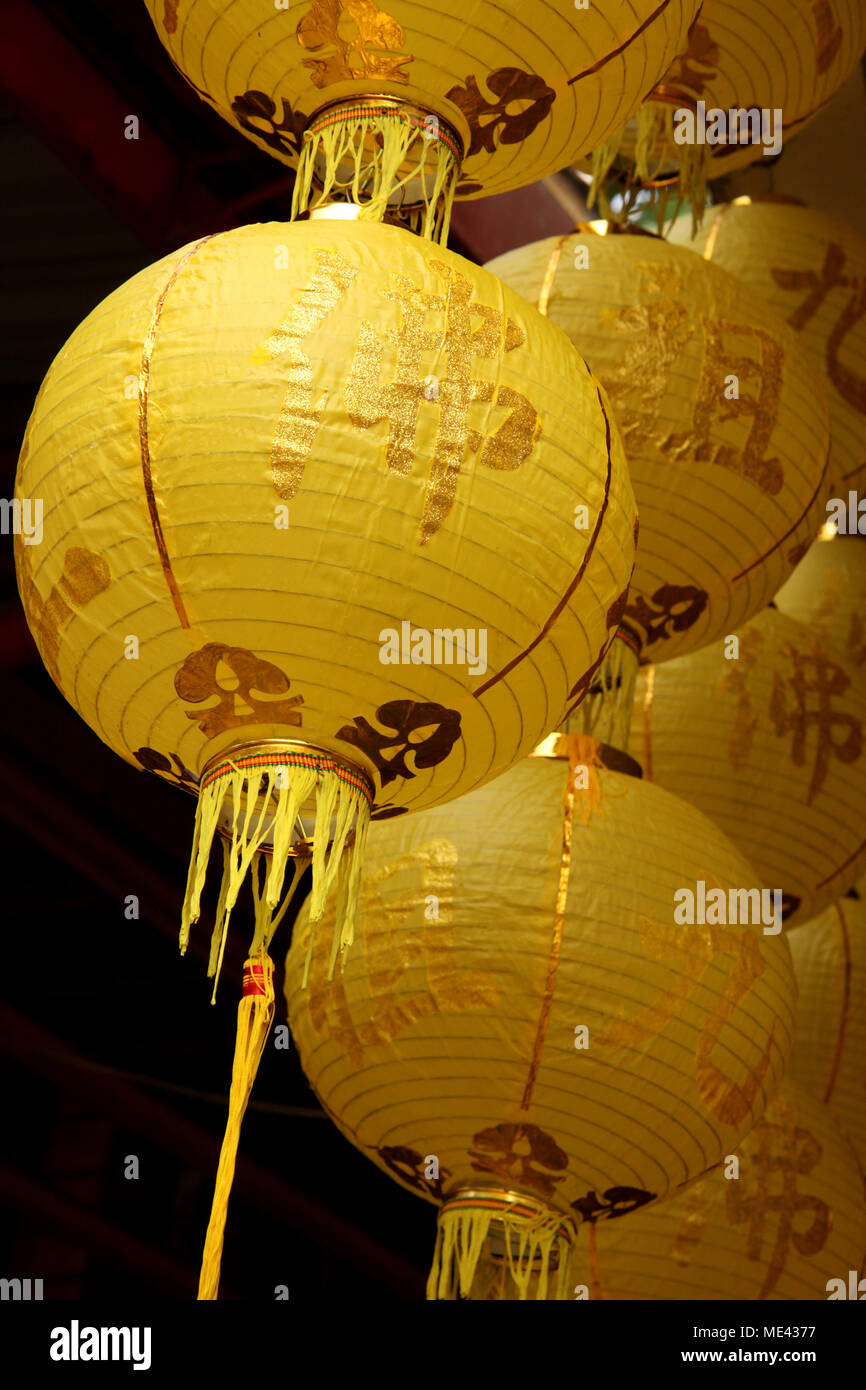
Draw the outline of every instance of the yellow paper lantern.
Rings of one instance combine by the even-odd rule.
[[[613,234],[612,224],[596,223],[580,233],[539,242],[497,258],[487,267],[557,324],[580,349],[610,397],[621,429],[640,516],[640,538],[636,565],[616,649],[624,662],[630,647],[644,661],[662,662],[703,646],[736,629],[770,600],[819,530],[823,510],[822,485],[829,443],[826,407],[808,359],[791,330],[735,278],[654,236]]]
[[[835,496],[844,500],[846,511],[849,491],[866,488],[866,301],[862,287],[866,281],[866,239],[842,221],[825,213],[783,200],[738,198],[734,202],[708,211],[699,234],[692,242],[690,222],[680,218],[671,230],[671,239],[688,244],[713,263],[731,272],[764,297],[792,328],[799,332],[826,389],[829,404],[832,442],[830,474]]]
[[[776,155],[823,110],[851,74],[866,45],[866,8],[857,0],[711,0],[704,0],[683,48],[638,111],[636,119],[594,152],[593,170],[598,187],[615,161],[639,183],[675,182],[677,192],[702,210],[706,180],[722,178],[763,158]]]
[[[862,668],[866,660],[866,545],[847,538],[822,537],[814,543],[801,563],[775,597],[774,602],[779,611],[808,625],[820,636],[845,651],[852,666]]]
[[[350,860],[349,898],[355,890],[368,814],[393,815],[460,796],[523,757],[566,706],[582,676],[608,644],[633,563],[634,505],[621,447],[599,388],[563,335],[482,270],[395,227],[317,222],[249,227],[203,239],[142,272],[102,303],[70,338],[43,382],[22,450],[17,495],[44,502],[44,542],[17,545],[20,586],[28,620],[51,676],[82,717],[122,758],[199,793],[199,816],[183,930],[195,920],[210,844],[218,827],[230,841],[218,939],[256,850],[272,848],[264,906],[277,906],[297,816],[315,815],[313,912]],[[594,521],[587,533],[573,526],[574,502],[586,502]],[[352,934],[350,901],[342,940]]]
[[[817,1301],[839,1296],[838,1281],[847,1289],[851,1270],[857,1283],[866,1244],[866,1208],[861,1177],[851,1147],[820,1104],[786,1079],[781,1091],[736,1153],[737,1166],[729,1160],[674,1200],[590,1230],[577,1249],[572,1275],[581,1295],[594,1300],[718,1300]],[[699,1351],[711,1344],[694,1343]]]
[[[795,1045],[789,1064],[789,1076],[823,1104],[852,1143],[861,1166],[866,1173],[866,880],[790,937],[799,993]]]
[[[674,921],[675,893],[700,881],[728,891],[751,886],[752,870],[707,818],[639,777],[632,761],[588,738],[573,735],[552,740],[569,757],[532,757],[451,808],[372,828],[363,885],[358,947],[332,980],[320,933],[313,941],[302,910],[286,963],[286,998],[303,1069],[327,1112],[348,1139],[403,1185],[442,1208],[430,1297],[469,1295],[483,1244],[492,1232],[504,1244],[517,1292],[568,1297],[568,1248],[577,1225],[628,1212],[680,1188],[719,1161],[758,1119],[781,1078],[792,1035],[793,980],[786,938],[755,925],[679,926]]]
[[[683,45],[700,0],[612,0],[577,11],[572,0],[541,3],[444,0],[433,8],[411,0],[306,0],[287,9],[267,0],[145,0],[158,34],[181,74],[218,113],[264,149],[290,165],[297,164],[306,130],[335,102],[374,96],[418,104],[450,127],[457,137],[457,164],[462,166],[457,196],[474,197],[516,188],[564,167],[622,125]],[[321,150],[324,129],[312,132]]]
[[[648,776],[710,816],[750,860],[763,888],[782,891],[785,923],[800,925],[846,892],[866,867],[866,673],[853,665],[847,652],[832,646],[805,626],[769,607],[722,643],[641,674],[634,703],[630,751]]]

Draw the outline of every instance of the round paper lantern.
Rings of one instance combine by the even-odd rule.
[[[851,74],[866,44],[866,9],[859,0],[704,0],[683,48],[642,105],[633,121],[593,153],[595,184],[600,185],[614,161],[638,183],[674,182],[678,193],[689,198],[701,212],[706,181],[726,176],[763,158],[775,155],[822,111]]]
[[[866,881],[861,881],[858,887],[790,936],[799,993],[794,1049],[789,1064],[789,1076],[825,1105],[852,1144],[862,1167],[866,1173]]]
[[[302,910],[285,967],[289,1020],[306,1076],[342,1134],[399,1182],[441,1208],[430,1297],[468,1296],[485,1239],[498,1239],[519,1294],[568,1296],[568,1249],[577,1225],[623,1214],[675,1191],[717,1163],[757,1121],[780,1079],[792,1038],[793,980],[786,937],[757,925],[679,925],[674,916],[678,893],[748,889],[754,875],[743,857],[704,816],[641,778],[632,761],[589,738],[569,735],[550,740],[563,757],[532,757],[451,808],[372,828],[356,946],[341,972],[330,979],[322,932],[312,939]]]
[[[805,557],[775,597],[774,602],[779,611],[808,625],[819,635],[844,651],[853,666],[862,667],[866,661],[866,544],[846,538],[821,536],[810,548]]]
[[[801,624],[770,607],[722,642],[665,666],[652,668],[639,679],[634,704],[630,750],[648,776],[710,816],[749,857],[763,889],[782,891],[785,924],[802,924],[846,892],[866,866],[866,676],[843,649],[835,648]]]
[[[809,361],[792,332],[755,296],[731,276],[652,235],[603,235],[613,224],[596,223],[577,234],[538,242],[498,258],[487,267],[560,326],[579,348],[610,396],[622,434],[640,517],[640,538],[636,566],[615,650],[625,662],[629,648],[644,661],[662,662],[705,645],[732,631],[770,600],[818,530],[823,513],[821,489],[828,449],[827,412]]]
[[[563,168],[623,124],[682,47],[700,0],[610,0],[578,11],[571,0],[464,4],[457,0],[443,0],[434,8],[409,0],[304,0],[289,7],[269,0],[145,0],[159,36],[181,74],[218,113],[264,149],[290,165],[297,164],[305,138],[328,163],[331,179],[341,153],[326,132],[336,104],[374,97],[396,101],[430,138],[439,138],[439,121],[453,132],[453,157],[460,179],[457,196],[474,197],[515,188]],[[385,103],[365,104],[349,119],[365,126],[361,140],[369,154],[377,139],[390,139]],[[348,145],[359,135],[346,130]],[[397,167],[405,148],[390,161]]]
[[[866,1207],[861,1176],[851,1148],[820,1104],[786,1079],[780,1092],[733,1157],[675,1199],[588,1231],[586,1240],[579,1242],[571,1275],[582,1296],[597,1300],[713,1300],[821,1301],[838,1292],[838,1280],[847,1288],[852,1269],[857,1283],[866,1241]]]
[[[708,211],[700,233],[690,245],[714,264],[722,266],[763,296],[794,330],[799,332],[826,389],[829,402],[832,444],[830,473],[835,495],[847,505],[849,490],[866,489],[866,300],[862,289],[866,279],[866,239],[842,221],[825,213],[782,200],[738,198],[734,202]],[[691,235],[691,224],[680,218],[670,232],[674,241],[686,241]]]
[[[72,335],[43,382],[22,450],[17,496],[44,501],[44,541],[16,548],[21,591],[30,626],[52,678],[88,725],[123,758],[199,794],[199,811],[183,931],[196,919],[210,845],[218,828],[230,842],[217,938],[257,850],[272,849],[263,909],[277,906],[289,855],[313,852],[313,915],[349,863],[343,943],[347,943],[367,820],[449,800],[495,776],[530,751],[611,639],[611,614],[623,600],[633,562],[634,504],[621,447],[603,395],[565,336],[484,271],[395,227],[317,221],[249,227],[202,239],[143,271],[104,301]],[[573,526],[574,502],[586,502],[593,520],[587,533]]]

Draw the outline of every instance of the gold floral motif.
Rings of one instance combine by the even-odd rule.
[[[302,345],[344,297],[358,273],[357,267],[351,266],[334,251],[319,249],[316,254],[317,265],[309,284],[302,290],[278,326],[252,356],[254,363],[267,362],[276,357],[285,357],[288,382],[274,431],[271,450],[271,467],[274,490],[285,500],[293,498],[302,481],[305,465],[318,433],[328,393],[324,391],[314,400],[312,367]]]
[[[384,332],[374,322],[362,320],[356,352],[344,390],[345,407],[355,428],[366,431],[385,422],[387,429],[386,462],[387,470],[408,476],[416,461],[416,434],[422,407],[438,410],[438,426],[419,531],[419,543],[424,546],[443,524],[453,505],[465,452],[481,450],[481,463],[496,470],[516,470],[530,456],[541,431],[538,413],[526,398],[503,384],[496,390],[495,405],[510,413],[495,432],[486,437],[468,424],[472,402],[493,402],[495,382],[472,378],[472,358],[494,359],[525,344],[525,332],[501,310],[473,302],[471,281],[451,266],[433,260],[431,267],[444,284],[444,293],[438,296],[418,288],[404,275],[395,272],[384,296],[402,309],[401,328]],[[388,383],[381,383],[386,344],[396,348],[396,363]],[[421,362],[424,354],[437,354],[433,359],[435,390],[431,395],[429,369]],[[430,312],[444,316],[444,327],[431,330],[425,325]],[[435,372],[439,354],[445,354],[446,370],[442,378]]]
[[[786,291],[807,291],[806,296],[800,306],[789,315],[787,322],[799,332],[806,327],[832,291],[839,288],[850,290],[850,295],[827,338],[825,350],[826,370],[836,389],[849,406],[860,413],[866,414],[866,380],[841,363],[839,357],[844,340],[866,314],[866,276],[845,275],[846,253],[840,245],[828,241],[821,271],[795,271],[771,266],[771,273],[777,286]]]
[[[400,53],[407,39],[401,25],[371,0],[314,0],[311,8],[297,25],[296,33],[298,44],[309,52],[323,56],[305,60],[303,65],[310,70],[313,85],[321,89],[342,81],[376,78],[405,83],[410,79],[405,67],[413,61],[413,55]]]
[[[299,111],[295,111],[285,97],[281,98],[282,106],[282,117],[277,119],[275,102],[265,93],[254,88],[232,99],[231,109],[241,127],[267,144],[279,154],[296,157],[300,154],[304,133],[309,123],[309,116]]]
[[[779,673],[775,672],[770,701],[770,718],[777,738],[791,733],[791,758],[794,766],[801,767],[806,764],[808,736],[812,728],[816,731],[813,772],[805,804],[810,805],[823,787],[832,756],[849,765],[860,757],[863,745],[862,725],[855,715],[833,710],[833,700],[850,689],[851,681],[845,670],[831,660],[821,646],[812,639],[807,650],[799,650],[789,643],[782,648],[782,654],[791,662],[792,670],[786,681]],[[840,731],[840,740],[834,739],[834,730]]]
[[[308,986],[311,1024],[318,1037],[327,1033],[338,1045],[356,1071],[364,1066],[364,1048],[384,1046],[422,1019],[469,1010],[495,1009],[501,1002],[502,987],[493,973],[462,968],[456,955],[453,922],[454,880],[458,852],[450,841],[438,838],[378,869],[365,873],[362,890],[364,930],[363,949],[372,1002],[364,1021],[356,1024],[350,1012],[341,975],[326,979],[328,949],[323,932],[316,932]],[[395,992],[408,971],[422,962],[426,971],[426,986],[413,994]],[[436,915],[417,926],[419,902],[428,905],[434,899]],[[407,873],[415,882],[402,893],[383,892]]]
[[[353,725],[344,726],[337,731],[336,737],[355,746],[376,765],[382,788],[398,778],[412,778],[421,770],[426,770],[438,765],[448,757],[460,735],[461,715],[434,702],[388,701],[377,709],[376,718],[389,732],[378,732],[363,716],[354,716]],[[406,756],[413,753],[414,770],[407,765]],[[394,749],[392,756],[387,759],[383,756],[385,749]]]
[[[556,94],[541,77],[515,67],[503,67],[486,74],[485,82],[495,98],[489,98],[479,89],[477,77],[473,74],[468,75],[463,86],[454,86],[446,95],[462,112],[470,128],[470,142],[467,158],[483,152],[494,153],[497,144],[508,145],[522,143],[549,114]]]
[[[663,93],[672,89],[676,91],[684,89],[696,98],[705,94],[711,82],[716,78],[720,52],[708,28],[700,22],[703,14],[699,13],[689,29],[687,46],[683,52],[676,57],[655,91]]]
[[[167,34],[172,35],[176,32],[178,20],[178,8],[179,0],[164,0],[163,19],[163,25]]]
[[[810,0],[811,7],[816,30],[816,63],[818,75],[823,75],[829,70],[838,54],[842,44],[843,32],[837,21],[831,0]]]
[[[450,1170],[441,1169],[438,1177],[429,1179],[424,1175],[425,1161],[424,1156],[405,1146],[384,1146],[373,1150],[394,1175],[423,1195],[432,1195],[441,1202],[444,1196],[443,1185],[451,1176]]]
[[[509,1187],[515,1186],[544,1198],[554,1195],[556,1185],[564,1180],[564,1171],[568,1164],[568,1155],[558,1145],[553,1137],[533,1124],[521,1123],[517,1124],[502,1124],[482,1130],[473,1137],[473,1148],[469,1150],[473,1171],[494,1175]]]
[[[197,790],[199,785],[199,780],[183,763],[176,753],[172,753],[169,757],[146,745],[134,751],[133,755],[144,769],[173,782],[179,786]]]
[[[663,584],[648,598],[639,594],[624,608],[624,615],[643,630],[643,645],[648,646],[659,640],[667,640],[675,633],[686,631],[696,623],[707,606],[708,600],[707,592],[692,585]]]
[[[290,686],[289,678],[275,665],[254,655],[251,651],[218,643],[207,643],[200,650],[190,654],[179,669],[174,680],[176,693],[182,700],[198,705],[215,696],[217,703],[204,709],[186,712],[189,719],[195,721],[207,738],[212,738],[228,729],[248,724],[275,723],[300,726],[303,718],[297,707],[303,703],[303,696],[267,700],[257,697],[253,691],[269,696],[286,696]]]
[[[627,1214],[655,1200],[657,1195],[645,1190],[627,1186],[615,1186],[603,1191],[601,1201],[594,1190],[570,1204],[584,1222],[594,1223],[601,1219],[613,1219]]]
[[[43,602],[33,578],[30,547],[21,543],[18,550],[21,601],[31,630],[47,670],[59,689],[63,689],[58,669],[60,643],[63,632],[78,610],[84,607],[111,585],[111,572],[107,562],[96,553],[81,547],[70,547],[65,553],[62,575]]]
[[[758,1299],[765,1299],[773,1292],[783,1272],[791,1243],[800,1255],[811,1256],[823,1249],[832,1226],[832,1211],[822,1199],[797,1192],[798,1177],[810,1174],[822,1159],[822,1145],[806,1130],[796,1125],[795,1112],[788,1102],[776,1100],[776,1108],[783,1107],[780,1123],[758,1122],[748,1146],[756,1151],[742,1156],[739,1181],[726,1184],[727,1216],[732,1225],[748,1224],[746,1240],[747,1259],[767,1264]],[[775,1222],[775,1235],[768,1261],[765,1245],[766,1228]],[[808,1228],[803,1229],[803,1214],[812,1218]]]

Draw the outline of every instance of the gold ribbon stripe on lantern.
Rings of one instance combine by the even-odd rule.
[[[771,599],[820,527],[823,503],[821,491],[829,444],[826,406],[807,356],[789,328],[734,278],[654,236],[610,234],[614,224],[596,223],[577,234],[542,241],[496,258],[488,268],[556,323],[580,349],[610,397],[622,432],[640,517],[640,538],[635,572],[621,620],[628,641],[613,649],[634,671],[634,648],[643,661],[661,662],[714,641],[735,629]],[[631,695],[623,681],[622,696],[628,706]]]
[[[861,880],[856,888],[790,936],[799,995],[794,1049],[789,1064],[790,1077],[823,1103],[853,1145],[862,1169],[866,1172],[866,956],[866,880]]]
[[[838,1294],[838,1280],[848,1287],[850,1270],[860,1272],[866,1240],[866,1205],[861,1178],[852,1149],[820,1104],[786,1079],[780,1092],[735,1154],[675,1199],[640,1211],[626,1221],[612,1221],[590,1229],[588,1241],[577,1246],[572,1274],[578,1296],[595,1300],[656,1300],[821,1301]]]
[[[668,204],[668,185],[676,196],[690,199],[698,215],[702,212],[707,179],[719,179],[764,158],[766,151],[775,156],[824,109],[851,74],[866,45],[866,8],[857,0],[704,0],[681,51],[639,109],[636,118],[593,152],[594,190],[601,190],[612,166],[638,185],[656,186],[662,210]],[[736,130],[732,128],[730,111],[738,112]]]
[[[313,146],[317,175],[326,184],[335,178],[340,151],[380,143],[380,158],[397,169],[410,148],[408,127],[372,111],[382,98],[417,108],[426,146],[438,139],[438,122],[454,130],[463,156],[457,197],[475,197],[519,187],[563,168],[623,124],[682,47],[700,0],[610,0],[577,12],[571,0],[481,1],[469,7],[457,0],[444,0],[434,8],[409,0],[303,0],[289,10],[275,9],[270,0],[145,0],[156,30],[178,70],[205,101],[260,147],[292,166],[306,160],[304,132],[318,124],[306,143]],[[336,102],[365,100],[356,130],[337,140],[321,126],[322,115]]]
[[[673,224],[671,239],[691,245],[708,260],[730,271],[763,297],[801,335],[828,393],[832,441],[830,479],[833,496],[848,501],[848,492],[866,487],[866,239],[844,222],[824,212],[784,200],[742,198],[708,211],[699,235],[690,242],[691,226],[684,218]]]
[[[587,737],[551,738],[552,757],[532,757],[489,786],[460,799],[452,808],[373,827],[364,878],[358,947],[330,980],[323,942],[311,935],[302,909],[285,967],[289,1018],[305,1074],[340,1131],[384,1170],[442,1210],[430,1297],[468,1296],[498,1252],[516,1296],[568,1296],[566,1264],[576,1226],[631,1211],[680,1188],[718,1162],[759,1118],[782,1075],[792,1036],[793,978],[786,938],[753,925],[676,926],[675,893],[701,880],[725,891],[752,886],[753,872],[736,848],[699,812],[640,778],[630,760]]]
[[[845,652],[851,665],[861,669],[866,663],[866,545],[849,537],[821,536],[811,547],[790,578],[775,596],[774,603],[779,611],[810,626],[814,632]]]
[[[639,678],[634,704],[630,751],[650,777],[712,818],[751,860],[763,888],[782,890],[785,924],[800,925],[849,890],[866,865],[866,672],[851,663],[848,653],[770,607],[729,637],[700,652],[649,670]]]

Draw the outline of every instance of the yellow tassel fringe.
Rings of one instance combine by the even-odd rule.
[[[692,211],[692,234],[695,235],[701,224],[706,204],[706,187],[710,164],[707,145],[679,144],[674,140],[674,115],[677,108],[668,101],[647,99],[639,109],[635,117],[636,131],[631,176],[621,190],[625,203],[624,211],[613,216],[606,186],[614,162],[626,143],[624,127],[591,153],[593,180],[588,197],[588,206],[597,207],[603,217],[614,220],[626,220],[635,207],[635,196],[642,190],[650,191],[659,234],[676,219],[684,201],[689,201]]]
[[[627,753],[639,659],[636,648],[630,639],[618,633],[607,653],[587,693],[580,704],[566,719],[561,732],[586,735]]]
[[[508,1277],[519,1301],[527,1301],[531,1288],[537,1301],[546,1301],[549,1296],[552,1253],[556,1250],[555,1286],[550,1298],[561,1301],[569,1297],[571,1243],[562,1233],[562,1217],[553,1213],[541,1213],[534,1219],[479,1207],[446,1208],[440,1212],[435,1252],[427,1287],[427,1300],[479,1299],[494,1296],[497,1283],[500,1296],[507,1296],[505,1261],[499,1269],[486,1249],[491,1225],[495,1222],[503,1231]]]
[[[308,209],[335,201],[350,201],[360,205],[359,219],[382,222],[390,212],[405,221],[423,237],[446,245],[455,191],[459,176],[459,161],[438,135],[399,111],[360,107],[357,112],[306,131],[297,171],[292,208],[292,220]],[[416,183],[424,205],[406,217],[400,209],[408,188]]]
[[[265,948],[285,912],[307,860],[291,851],[302,808],[315,797],[315,816],[312,840],[312,885],[309,920],[314,923],[321,918],[332,890],[338,894],[337,924],[331,956],[331,975],[339,952],[345,954],[353,940],[365,841],[370,816],[371,796],[359,777],[349,777],[324,756],[308,767],[310,760],[227,759],[210,780],[204,779],[199,796],[193,845],[183,910],[180,940],[181,953],[187,949],[191,925],[198,920],[212,843],[223,820],[223,871],[207,975],[214,978],[214,996],[220,973],[230,918],[243,882],[252,868],[256,919],[251,955]],[[293,863],[293,880],[284,898],[284,883],[289,858]],[[231,837],[224,831],[228,811],[231,817]],[[264,870],[265,884],[260,886],[260,869]],[[269,841],[272,847],[267,855],[262,848]]]

